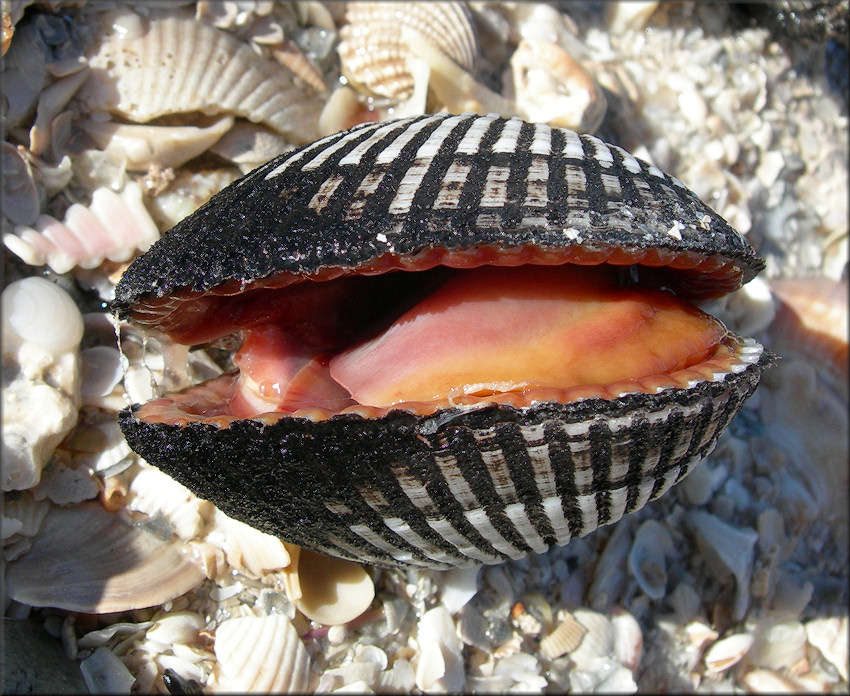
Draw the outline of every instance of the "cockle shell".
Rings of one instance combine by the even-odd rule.
[[[566,543],[643,506],[683,477],[709,452],[773,358],[751,339],[735,339],[736,365],[693,370],[675,388],[616,385],[562,402],[558,393],[528,404],[507,393],[423,411],[355,405],[336,414],[319,408],[239,419],[210,398],[227,398],[235,376],[122,412],[121,426],[133,449],[229,515],[296,544],[334,555],[388,566],[448,567],[500,562]],[[224,190],[130,267],[116,289],[115,310],[119,316],[159,331],[206,330],[253,291],[286,286],[298,280],[451,267],[577,262],[654,266],[682,296],[719,295],[752,278],[763,265],[746,242],[677,180],[594,137],[496,116],[440,114],[355,127],[273,160]],[[401,272],[395,278],[421,278]]]
[[[340,43],[338,48],[342,74],[350,83],[372,95],[402,101],[410,97],[414,90],[414,80],[409,63],[411,52],[399,28],[405,26],[416,30],[423,40],[431,44],[466,71],[473,70],[478,51],[477,41],[470,12],[464,2],[421,3],[417,2],[349,2],[346,9],[346,24],[340,28]]]
[[[305,693],[311,684],[310,656],[289,619],[279,613],[267,616],[246,616],[229,619],[217,627],[215,639],[215,650],[217,661],[215,691],[226,692]]]
[[[137,122],[145,123],[162,115],[197,111],[206,114],[230,113],[271,127],[296,143],[306,142],[315,137],[320,104],[316,96],[295,83],[290,72],[276,63],[255,54],[246,44],[206,23],[197,21],[191,15],[177,10],[163,13],[152,12],[138,36],[125,36],[118,31],[104,33],[99,44],[90,50],[89,63],[92,73],[76,94],[75,102],[82,112],[107,111]]]

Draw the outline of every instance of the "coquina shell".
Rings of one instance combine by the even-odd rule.
[[[176,227],[128,269],[116,290],[117,315],[154,329],[178,315],[182,307],[261,287],[281,287],[296,277],[332,277],[344,273],[421,270],[440,264],[461,266],[538,262],[575,253],[598,262],[666,266],[667,282],[681,294],[700,297],[722,294],[752,278],[763,265],[746,241],[677,180],[592,136],[494,116],[442,114],[355,127],[273,160],[229,187]],[[149,423],[137,418],[138,405],[121,413],[121,426],[134,450],[228,514],[293,543],[334,555],[386,566],[447,567],[499,562],[565,543],[642,506],[668,489],[711,451],[719,435],[755,388],[771,357],[753,339],[737,339],[739,364],[730,371],[708,372],[677,388],[517,407],[507,403],[438,409],[428,416],[395,409],[374,417],[352,412],[317,421],[301,418],[199,420],[188,415],[178,423]]]

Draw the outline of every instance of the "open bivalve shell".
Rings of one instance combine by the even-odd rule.
[[[732,291],[755,276],[764,265],[743,238],[676,179],[596,138],[513,118],[440,114],[352,128],[281,156],[234,183],[176,226],[127,270],[116,290],[116,315],[185,344],[199,344],[233,333],[242,333],[236,372],[121,413],[121,427],[134,450],[227,514],[292,543],[332,555],[384,566],[449,567],[496,563],[564,544],[641,507],[682,478],[704,458],[773,360],[754,340],[736,337],[690,303]]]

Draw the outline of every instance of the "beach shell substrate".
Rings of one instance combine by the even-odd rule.
[[[73,204],[90,208],[95,191],[138,189],[160,233],[240,174],[240,162],[260,162],[270,137],[283,148],[303,140],[275,130],[266,117],[232,112],[239,139],[173,167],[152,160],[144,172],[133,171],[121,140],[95,142],[81,124],[133,123],[132,109],[113,115],[90,98],[74,100],[100,31],[135,35],[158,12],[197,19],[228,35],[217,44],[257,63],[258,75],[280,64],[294,93],[329,106],[304,133],[440,106],[445,90],[427,82],[448,65],[438,54],[428,73],[413,63],[413,97],[403,103],[358,93],[341,78],[335,47],[347,14],[340,3],[182,2],[169,9],[137,3],[4,3],[5,87],[9,95],[4,162],[4,236],[7,240],[4,286],[34,275],[55,283],[79,309],[84,329],[80,344],[64,348],[81,377],[75,424],[62,441],[18,461],[37,461],[19,486],[4,476],[3,545],[7,576],[4,621],[28,621],[60,642],[68,661],[52,661],[56,669],[80,670],[90,690],[152,692],[278,690],[329,692],[540,691],[694,692],[848,691],[848,420],[846,355],[847,191],[847,36],[820,29],[801,39],[750,16],[740,6],[688,3],[557,4],[548,7],[480,2],[469,5],[479,39],[472,71],[449,65],[469,99],[461,102],[527,110],[501,87],[511,84],[511,56],[521,40],[556,41],[583,73],[603,89],[608,110],[595,133],[681,179],[749,239],[768,262],[764,277],[711,307],[734,330],[779,348],[782,358],[706,460],[672,492],[619,523],[545,554],[495,566],[445,572],[366,569],[376,594],[351,608],[297,596],[309,590],[295,564],[299,552],[246,531],[135,457],[114,422],[119,408],[218,374],[227,367],[227,345],[192,351],[144,338],[103,312],[135,239],[106,239],[97,227],[50,239],[43,254],[16,255],[22,229],[43,214],[60,221]],[[61,387],[46,370],[30,368],[35,353],[6,332],[3,350],[3,397],[25,377],[32,392],[52,399]],[[770,288],[771,278],[819,278],[827,305],[839,303],[838,314],[819,308],[794,323]],[[15,642],[6,641],[4,691],[38,690],[51,675],[28,673]],[[214,118],[195,111],[169,115],[167,97],[149,129],[208,127]],[[68,608],[60,581],[50,585],[50,553],[83,584]],[[111,559],[97,545],[104,528],[116,541]],[[38,266],[54,247],[61,250],[62,267]],[[156,130],[139,131],[156,154]],[[175,558],[166,575],[156,570],[162,557]],[[40,583],[25,582],[29,562]],[[46,412],[34,399],[32,414]]]

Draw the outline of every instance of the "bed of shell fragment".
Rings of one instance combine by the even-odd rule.
[[[345,50],[384,23],[373,3],[264,2],[85,3],[80,0],[2,0],[4,270],[3,317],[3,535],[5,620],[26,618],[54,638],[93,691],[239,691],[638,690],[847,691],[847,415],[846,330],[847,188],[846,112],[832,90],[846,72],[846,2],[732,7],[642,2],[560,5],[521,3],[393,4],[395,33],[381,51],[393,79],[368,85]],[[618,525],[540,556],[486,568],[445,572],[373,570],[360,574],[354,603],[340,606],[307,590],[301,577],[328,578],[299,551],[224,516],[134,455],[114,420],[119,409],[219,375],[231,367],[227,343],[192,351],[114,323],[103,308],[129,259],[231,182],[281,152],[351,125],[441,109],[498,113],[593,132],[676,175],[758,246],[768,263],[765,282],[755,281],[711,308],[735,332],[759,337],[783,357],[709,459],[668,496]],[[270,92],[292,94],[293,102],[219,99],[209,81],[190,103],[184,86],[200,62],[167,67],[156,51],[176,38],[180,57],[194,49],[229,60]],[[65,561],[81,580],[71,593],[50,574]],[[102,555],[106,536],[119,551]],[[825,279],[795,286],[792,277]],[[110,55],[129,70],[109,69]],[[159,81],[156,99],[142,90]],[[249,650],[267,659],[245,662]],[[14,666],[13,644],[3,657]]]

